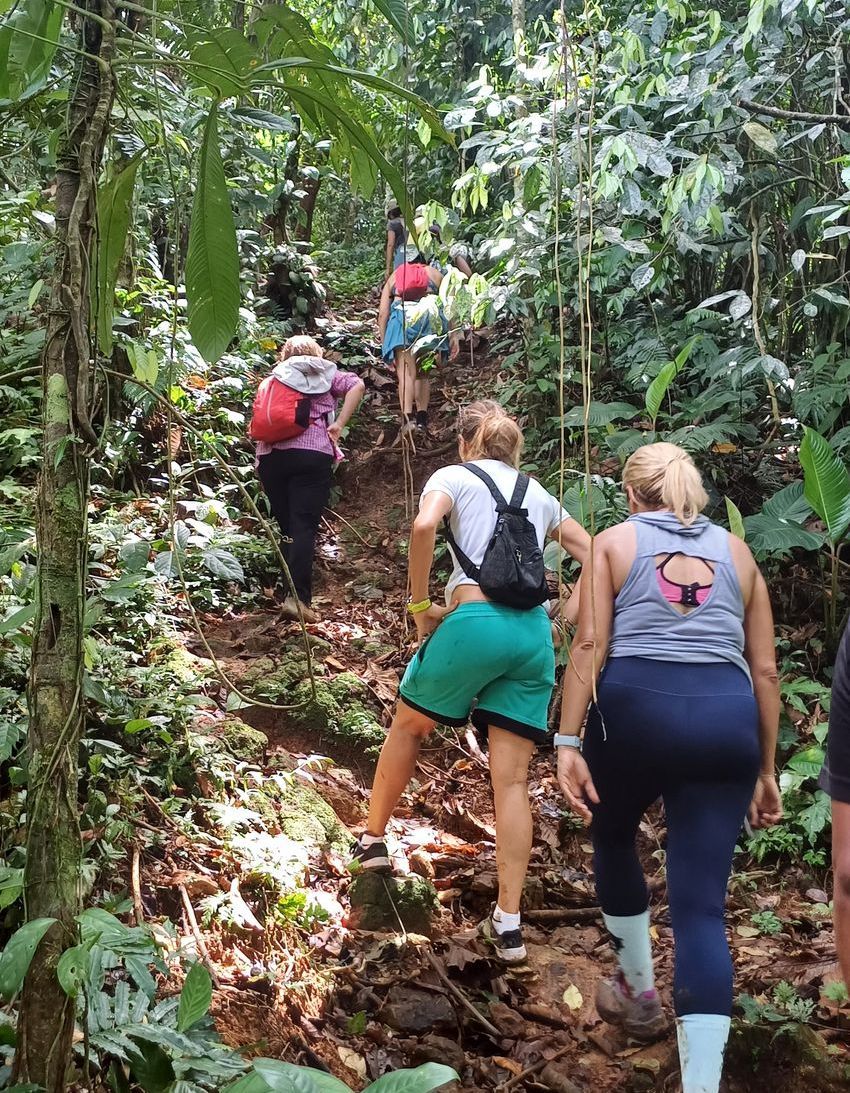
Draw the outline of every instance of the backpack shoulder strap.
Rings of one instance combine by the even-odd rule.
[[[451,530],[450,523],[448,517],[444,517],[443,523],[446,539],[463,571],[467,577],[477,582],[480,577],[480,568],[472,562],[470,558],[461,550]]]
[[[467,462],[462,464],[463,467],[471,472],[484,483],[487,487],[496,504],[497,511],[501,512],[507,506],[507,502],[491,477],[485,471],[471,463]]]
[[[530,481],[529,476],[522,472],[518,472],[516,483],[509,503],[509,507],[515,509],[520,509],[523,501],[527,492]]]

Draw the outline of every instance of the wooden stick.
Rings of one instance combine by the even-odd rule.
[[[494,1039],[500,1040],[505,1037],[487,1020],[449,978],[431,952],[426,951],[425,956],[443,984],[447,987],[452,994],[470,1013]]]
[[[220,982],[199,927],[195,913],[185,885],[180,884],[179,888],[184,909],[193,935],[199,951],[216,987],[220,987]]]
[[[586,907],[526,910],[522,916],[529,922],[552,923],[560,923],[592,921],[601,917],[601,908],[597,906]]]
[[[507,1082],[502,1084],[497,1087],[496,1093],[503,1093],[518,1086],[529,1077],[544,1069],[548,1065],[574,1050],[576,1045],[571,1044],[557,1051],[549,1060],[544,1058],[525,1070],[520,1074],[513,1077]]]
[[[138,844],[134,842],[132,850],[131,877],[131,886],[135,920],[137,925],[141,926],[144,922],[144,908],[141,895],[140,880],[140,849]]]

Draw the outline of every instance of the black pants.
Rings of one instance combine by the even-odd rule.
[[[312,568],[316,535],[323,511],[329,499],[332,477],[333,457],[326,453],[299,449],[274,449],[259,459],[258,470],[260,479],[283,537],[282,552],[289,568],[296,594],[305,605],[310,605],[312,596]]]

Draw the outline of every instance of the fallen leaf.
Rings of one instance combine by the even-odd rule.
[[[759,931],[757,928],[750,926],[740,925],[736,927],[736,934],[741,937],[751,939],[759,936]]]
[[[338,1045],[337,1049],[340,1059],[344,1066],[353,1071],[358,1076],[360,1080],[365,1080],[367,1075],[367,1067],[366,1060],[357,1052],[344,1046]]]
[[[654,1074],[660,1070],[660,1061],[652,1056],[647,1058],[635,1059],[632,1064],[635,1070],[647,1071]]]
[[[516,1076],[522,1073],[523,1069],[522,1066],[515,1061],[505,1057],[495,1056],[491,1059],[497,1066],[507,1070],[512,1074]]]
[[[650,937],[653,942],[658,942],[659,938],[659,934],[657,926],[651,924],[649,931]]]
[[[579,990],[574,984],[571,984],[564,992],[563,997],[563,1001],[571,1010],[575,1011],[581,1009],[583,1002],[583,998]]]

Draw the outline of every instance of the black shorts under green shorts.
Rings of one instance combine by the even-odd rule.
[[[488,602],[463,602],[443,620],[410,660],[400,686],[400,694],[405,704],[445,725],[462,726],[470,719],[479,730],[494,725],[531,740],[541,740],[547,730],[548,711],[555,680],[555,662],[550,620],[542,607],[526,611]]]

